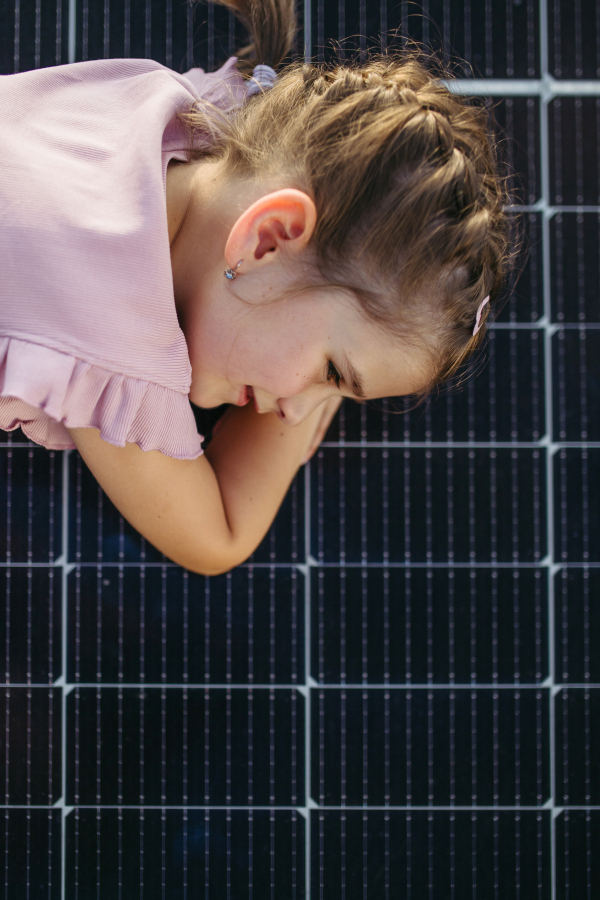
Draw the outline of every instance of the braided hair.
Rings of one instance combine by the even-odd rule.
[[[285,67],[273,89],[250,99],[241,109],[217,120],[215,112],[199,101],[190,113],[179,115],[193,133],[210,125],[213,137],[209,147],[190,148],[190,160],[208,154],[223,157],[232,176],[271,178],[304,191],[315,201],[318,220],[309,246],[316,283],[339,286],[355,295],[366,317],[396,332],[401,339],[417,343],[429,354],[432,374],[422,394],[454,375],[483,340],[486,323],[499,300],[511,255],[505,206],[509,203],[504,180],[500,175],[488,110],[450,91],[447,73],[438,61],[413,46],[353,64],[332,66],[292,64]],[[293,38],[293,0],[218,0],[238,14],[254,36],[254,43],[242,51],[241,71],[248,75],[257,60],[277,67],[290,49]],[[483,309],[482,328],[473,336],[476,311],[488,293],[492,301]],[[273,10],[271,42],[265,42],[261,25]]]

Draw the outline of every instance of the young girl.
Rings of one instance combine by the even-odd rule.
[[[193,68],[183,77],[150,60],[99,60],[5,76],[0,81],[1,149],[0,428],[21,428],[31,439],[52,448],[76,447],[107,494],[136,529],[171,559],[204,575],[223,572],[245,560],[262,540],[299,466],[316,450],[343,396],[359,400],[424,393],[454,373],[480,343],[486,318],[501,288],[507,256],[505,199],[483,110],[453,95],[413,54],[385,56],[354,67],[289,66],[277,80],[274,70],[290,51],[295,30],[293,0],[220,0],[243,18],[254,43],[212,75]],[[188,399],[204,408],[232,404],[204,455]]]

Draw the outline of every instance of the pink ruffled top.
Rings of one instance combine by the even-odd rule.
[[[245,86],[232,57],[220,70],[209,74],[196,67],[182,76],[152,60],[118,59],[89,61],[0,77],[0,429],[11,430],[19,426],[31,440],[56,450],[74,447],[66,427],[97,427],[106,441],[122,447],[127,441],[184,460],[201,455],[201,440],[188,399],[192,372],[184,336],[178,324],[174,298],[166,208],[166,170],[171,158],[186,160],[187,134],[176,116],[200,96],[226,109],[244,102]]]

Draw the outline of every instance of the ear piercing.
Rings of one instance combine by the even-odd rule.
[[[244,260],[240,260],[234,269],[229,268],[224,271],[224,276],[230,281],[236,278],[237,270]]]

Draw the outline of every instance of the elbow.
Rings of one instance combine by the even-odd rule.
[[[217,576],[225,574],[234,568],[240,563],[233,563],[229,565],[225,564],[225,565],[214,566],[203,564],[197,565],[184,565],[184,568],[194,573],[207,577]]]
[[[252,551],[242,552],[237,549],[223,550],[211,553],[203,552],[199,554],[178,554],[172,557],[172,561],[193,573],[208,577],[226,574],[247,560]]]

